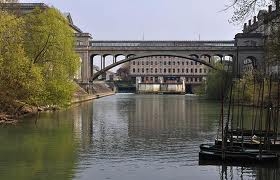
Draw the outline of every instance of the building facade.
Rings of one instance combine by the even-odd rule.
[[[280,8],[279,4],[280,0],[275,0],[273,5],[269,5],[267,10],[261,10],[259,11],[257,16],[255,16],[250,20],[246,23],[244,23],[243,32],[245,34],[259,33],[260,34],[264,37],[264,44],[267,44],[266,45],[271,42],[276,41],[276,43],[279,43],[279,37],[277,37],[278,32],[279,34],[280,14]],[[265,56],[265,63],[266,61],[265,71],[270,74],[274,74],[279,75],[279,73],[280,65],[279,60],[275,54],[270,54],[269,51],[266,51]],[[252,72],[255,67],[254,59],[252,58],[248,58],[244,60],[243,72],[247,71]]]
[[[151,57],[143,58],[138,60],[130,61],[130,75],[136,82],[136,84],[171,84],[186,85],[185,90],[191,93],[193,92],[193,87],[200,85],[206,80],[207,75],[209,68],[202,64],[197,62],[176,57],[166,56],[153,56]],[[205,61],[209,61],[209,58],[205,56],[202,56],[201,59],[205,59]]]

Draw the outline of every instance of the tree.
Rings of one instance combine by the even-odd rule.
[[[40,74],[35,67],[33,67],[28,59],[25,55],[24,49],[22,44],[24,31],[23,30],[24,21],[20,18],[16,18],[12,15],[5,12],[0,12],[0,24],[4,24],[0,28],[0,80],[0,111],[12,111],[16,99],[23,102],[29,102],[36,93],[39,93],[40,89],[38,85],[41,80]]]
[[[129,73],[130,75],[130,68],[129,64],[130,66],[129,62],[122,64],[120,68],[118,69],[116,73],[121,79],[121,80],[128,81],[130,80]]]
[[[72,80],[78,68],[79,60],[74,49],[74,39],[72,30],[64,17],[55,9],[51,8],[46,10],[41,10],[37,9],[33,12],[20,18],[3,11],[0,12],[0,101],[0,111],[12,113],[17,108],[19,104],[25,103],[38,106],[41,105],[65,105],[69,104],[76,86]]]
[[[273,3],[275,0],[230,0],[230,4],[231,3],[226,9],[228,9],[233,8],[234,12],[233,11],[233,15],[230,21],[234,23],[239,23],[244,22],[247,18],[253,14],[257,13],[255,12],[266,6],[269,4]]]
[[[40,69],[43,77],[44,94],[40,96],[44,103],[63,105],[69,103],[75,88],[74,84],[72,80],[79,66],[79,59],[74,49],[74,39],[72,30],[63,15],[57,10],[53,8],[50,8],[45,10],[35,9],[34,12],[24,17],[25,21],[25,26],[26,32],[24,38],[24,47],[27,55],[33,65],[34,66]]]
[[[221,99],[223,94],[223,97],[226,97],[228,93],[230,86],[232,78],[231,73],[230,73],[223,69],[225,68],[224,67],[222,63],[218,62],[213,65],[218,69],[216,70],[211,70],[208,75],[206,83],[206,95],[209,99],[213,99],[218,100],[216,99]]]

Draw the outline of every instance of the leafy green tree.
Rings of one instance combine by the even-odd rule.
[[[216,62],[218,63],[215,63],[215,68],[216,66],[217,70],[211,70],[209,74],[208,75],[206,83],[206,95],[208,99],[220,99],[223,97],[225,98],[227,95],[232,81],[231,77],[232,79],[231,73],[230,73],[225,70],[224,71],[224,66],[220,62]]]
[[[74,39],[72,30],[63,15],[57,10],[53,8],[45,10],[35,9],[34,12],[24,17],[25,21],[25,26],[26,32],[24,38],[24,47],[27,55],[33,65],[34,66],[40,69],[43,77],[43,83],[42,85],[45,89],[43,93],[40,97],[43,103],[62,105],[68,104],[75,89],[74,83],[72,81],[74,75],[78,68],[79,64],[78,57],[75,52],[74,47]]]
[[[22,26],[23,28],[24,21],[9,14],[5,12],[0,12],[0,22],[3,26],[0,27],[0,86],[0,110],[5,111],[11,111],[13,108],[13,104],[16,100],[26,102],[30,102],[32,98],[30,97],[36,94],[39,94],[40,88],[35,87],[41,82],[40,75],[35,67],[33,67],[28,59],[25,55],[24,49],[22,44],[24,32]]]
[[[76,86],[72,80],[78,68],[79,61],[74,49],[74,39],[72,30],[63,15],[55,9],[51,8],[46,10],[41,10],[37,9],[33,12],[20,18],[3,11],[0,12],[0,101],[0,112],[6,112],[13,113],[25,103],[38,106],[43,105],[59,105],[61,106],[69,104]]]

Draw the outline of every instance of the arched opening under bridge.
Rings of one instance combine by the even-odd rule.
[[[94,74],[93,75],[90,79],[90,82],[94,81],[96,79],[101,75],[112,68],[113,68],[121,64],[134,60],[138,60],[138,59],[150,57],[155,56],[167,56],[180,58],[197,62],[202,64],[213,69],[216,69],[211,63],[207,62],[204,60],[200,59],[197,57],[193,57],[185,55],[176,54],[166,53],[157,53],[153,54],[145,54],[136,56],[132,56],[116,62],[115,63],[110,65],[106,67]]]

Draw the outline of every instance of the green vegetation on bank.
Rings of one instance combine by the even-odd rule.
[[[0,112],[16,113],[19,102],[22,104],[28,104],[36,106],[53,105],[57,105],[62,106],[67,105],[70,101],[75,88],[72,78],[77,70],[79,64],[78,57],[74,50],[74,39],[72,30],[67,21],[59,11],[53,8],[42,10],[36,9],[31,13],[19,17],[0,10],[0,100]]]
[[[222,94],[225,97],[228,93],[229,92],[232,79],[232,74],[226,70],[224,69],[224,65],[219,62],[218,62],[213,65],[218,69],[216,70],[212,70],[208,73],[207,78],[207,80],[203,82],[203,83],[197,90],[198,94],[203,95],[205,95],[207,99],[214,100],[218,100],[222,98]]]

